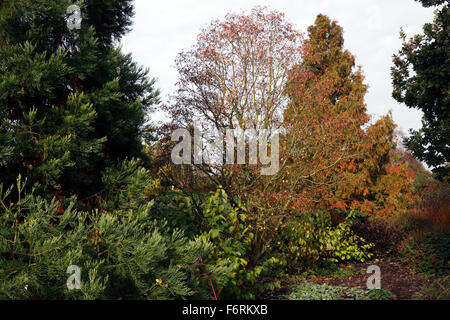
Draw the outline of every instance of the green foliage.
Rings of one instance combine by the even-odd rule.
[[[353,216],[350,216],[336,226],[332,226],[330,214],[326,211],[320,210],[310,214],[304,214],[300,215],[288,225],[279,235],[277,251],[283,264],[290,267],[301,268],[311,267],[322,258],[334,262],[354,261],[363,262],[372,257],[373,255],[370,251],[374,244],[365,243],[365,240],[354,234],[351,230],[352,220]]]
[[[347,278],[353,275],[360,274],[364,274],[365,272],[365,270],[360,268],[355,268],[349,267],[351,268],[341,268],[330,274],[331,278],[336,279],[342,279]]]
[[[410,238],[405,244],[402,250],[402,261],[409,264],[415,270],[420,273],[439,275],[447,275],[450,271],[449,257],[450,253],[450,233],[444,230],[437,232],[429,232],[416,236]]]
[[[112,210],[121,211],[126,211],[144,205],[148,202],[145,193],[146,188],[148,188],[151,182],[149,178],[149,171],[140,166],[136,160],[124,160],[116,166],[106,168],[102,175],[102,184],[105,186],[101,193],[102,197],[102,201],[100,204],[100,208],[108,211]]]
[[[321,249],[325,248],[331,259],[337,261],[352,261],[363,262],[374,256],[369,250],[374,246],[372,243],[366,243],[364,239],[354,234],[351,229],[352,221],[350,216],[335,228],[328,227],[324,232],[323,242],[321,240]]]
[[[368,290],[356,288],[348,288],[344,286],[333,286],[325,284],[319,284],[308,282],[304,282],[297,286],[296,285],[287,300],[390,300],[395,299],[396,296],[389,291],[384,289],[378,289]]]
[[[339,300],[342,298],[342,294],[344,290],[342,287],[337,287],[326,285],[325,284],[321,285],[313,283],[306,282],[294,288],[294,290],[288,297],[289,300]]]
[[[322,276],[331,276],[340,270],[339,266],[333,261],[327,260],[320,260],[312,267],[312,271],[313,271],[315,275]]]
[[[295,287],[291,293],[287,298],[290,300],[367,300],[366,293],[367,295],[367,290],[363,290],[355,288],[350,289],[346,287],[340,286],[332,286],[324,284],[318,284],[307,282],[303,282],[303,283]]]
[[[72,206],[65,208],[64,214],[58,214],[58,205],[56,201],[50,202],[38,196],[23,194],[24,184],[19,176],[17,183],[18,198],[15,203],[5,203],[6,198],[13,188],[3,191],[3,185],[0,185],[0,298],[7,299],[145,299],[208,298],[212,291],[208,279],[202,275],[206,270],[210,273],[216,290],[225,286],[231,277],[230,261],[223,259],[217,261],[207,258],[213,247],[212,243],[199,237],[190,240],[179,230],[168,231],[164,223],[154,221],[150,213],[152,202],[140,205],[130,210],[90,213],[76,211]],[[66,283],[68,276],[66,270],[71,264],[81,267],[81,290],[67,290]],[[203,257],[204,264],[199,263],[199,257]]]
[[[373,289],[369,291],[368,298],[371,300],[391,300],[397,297],[395,295],[389,291],[385,289]]]
[[[200,203],[200,199],[193,198],[197,195],[187,196],[179,192],[168,192],[163,195],[155,199],[155,204],[152,209],[152,214],[158,219],[163,219],[167,221],[170,228],[180,228],[189,238],[193,238],[196,235],[200,234],[202,229],[202,220],[197,213],[198,210],[195,204]]]
[[[66,10],[70,3],[66,0],[18,0],[0,2],[0,174],[5,185],[11,185],[19,174],[29,179],[28,188],[35,187],[35,193],[51,199],[60,184],[62,196],[76,195],[81,199],[93,195],[103,188],[101,177],[104,170],[127,158],[139,158],[149,166],[149,159],[143,152],[142,142],[147,125],[146,115],[152,105],[158,102],[158,91],[154,89],[154,80],[149,79],[148,72],[140,67],[113,45],[129,28],[133,11],[131,0],[93,0],[75,2],[81,7],[82,21],[80,30],[69,30],[66,24]]]
[[[277,265],[278,260],[273,257],[259,261],[257,265],[249,265],[249,261],[252,253],[252,246],[255,236],[249,223],[248,225],[245,207],[240,204],[239,199],[235,199],[236,207],[231,206],[228,196],[223,189],[218,189],[215,193],[210,195],[204,205],[204,216],[207,222],[206,226],[208,231],[202,236],[206,239],[209,239],[214,245],[214,250],[211,254],[211,257],[218,260],[225,259],[231,259],[234,277],[229,285],[223,293],[223,297],[228,298],[254,299],[259,290],[261,291],[279,286],[279,283],[270,283],[265,286],[260,286],[257,281],[259,277],[268,272],[272,267]]]
[[[449,36],[450,16],[450,7],[448,1],[421,0],[425,7],[446,3],[443,7],[436,10],[434,21],[423,26],[423,34],[416,35],[407,42],[406,37],[402,30],[401,35],[404,41],[402,48],[394,58],[394,65],[392,69],[393,89],[393,98],[409,107],[421,110],[424,114],[422,121],[422,128],[417,131],[411,130],[411,136],[405,140],[407,146],[419,160],[426,162],[429,166],[434,167],[434,172],[442,179],[449,175],[449,168],[447,164],[450,159],[449,139],[450,135],[450,108],[449,83],[448,79],[450,72],[450,44],[448,40]]]
[[[366,270],[360,267],[349,265],[351,266],[340,266],[334,262],[329,260],[321,260],[313,266],[310,272],[312,277],[314,278],[318,276],[324,276],[329,278],[338,279],[344,279],[349,277],[353,275],[361,274],[365,274]]]

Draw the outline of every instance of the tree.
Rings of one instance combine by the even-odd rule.
[[[257,7],[242,15],[228,13],[223,21],[214,21],[198,35],[197,42],[191,50],[179,54],[176,60],[176,65],[179,73],[178,90],[173,103],[167,107],[174,122],[179,126],[186,126],[196,120],[203,123],[207,122],[217,129],[234,128],[238,126],[259,129],[275,126],[280,123],[281,110],[286,105],[287,97],[283,93],[289,70],[300,58],[299,48],[301,36],[284,18],[284,14],[274,11],[269,12],[264,8]]]
[[[390,116],[386,116],[372,124],[368,123],[370,119],[363,99],[368,87],[363,83],[364,77],[360,68],[355,68],[355,58],[348,50],[344,50],[343,30],[336,22],[323,15],[318,15],[314,25],[308,28],[308,36],[303,62],[294,68],[287,90],[290,94],[291,102],[285,112],[285,126],[287,130],[286,138],[283,142],[282,162],[286,169],[282,179],[287,189],[303,201],[295,201],[302,209],[320,204],[326,207],[338,207],[345,209],[360,203],[370,196],[368,189],[377,182],[378,177],[385,172],[385,166],[389,160],[389,153],[394,146],[393,139],[394,124]]]
[[[261,128],[272,132],[280,127],[283,109],[287,104],[288,98],[284,91],[289,72],[294,64],[299,63],[301,56],[301,35],[284,19],[284,14],[257,7],[247,13],[239,14],[227,14],[223,21],[214,21],[206,28],[201,31],[193,48],[178,55],[176,65],[179,73],[178,90],[171,103],[166,107],[172,119],[171,129],[184,128],[192,130],[194,124],[205,131],[215,131],[225,137],[227,129],[253,129],[260,133]],[[210,184],[216,187],[221,184],[229,194],[237,194],[229,188],[233,182],[240,181],[234,185],[240,186],[250,184],[252,180],[249,176],[254,169],[244,165],[224,165],[210,166],[196,164],[197,173],[207,173]],[[240,173],[246,177],[237,178]],[[179,185],[185,185],[185,183],[173,183]]]
[[[52,197],[59,184],[63,195],[77,194],[81,199],[102,190],[101,171],[125,158],[138,158],[149,165],[149,160],[142,150],[142,141],[146,128],[146,115],[152,105],[158,101],[158,91],[154,89],[154,80],[148,79],[148,72],[137,65],[115,45],[122,35],[128,31],[133,13],[131,0],[90,0],[77,3],[81,9],[82,22],[79,29],[68,28],[66,10],[70,4],[65,0],[54,1],[50,4],[46,1],[21,0],[17,1],[0,1],[0,174],[4,183],[8,185],[15,181],[19,173],[28,177],[30,187],[36,183],[41,193]]]
[[[449,30],[450,26],[450,10],[449,1],[430,1],[420,0],[424,7],[443,5],[440,9],[436,10],[434,22],[425,24],[423,28],[424,34],[416,35],[406,42],[406,35],[402,32],[403,43],[402,48],[397,55],[394,55],[392,71],[393,88],[393,96],[398,102],[403,103],[410,108],[415,108],[423,111],[422,128],[418,130],[410,130],[411,136],[405,139],[405,144],[415,157],[433,167],[433,171],[442,179],[450,173],[448,164],[450,157],[450,100],[449,96],[450,56]]]

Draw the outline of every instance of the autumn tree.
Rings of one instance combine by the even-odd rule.
[[[368,186],[376,182],[376,177],[383,169],[383,164],[387,163],[389,151],[393,148],[392,136],[394,125],[390,117],[386,116],[371,125],[364,101],[367,86],[363,83],[364,77],[360,68],[355,68],[355,57],[348,51],[343,48],[344,42],[342,28],[334,21],[323,15],[319,15],[314,25],[308,28],[308,39],[305,45],[304,60],[292,70],[292,77],[287,88],[291,98],[291,103],[285,112],[285,126],[288,131],[283,148],[285,152],[282,158],[286,168],[285,175],[282,179],[291,192],[303,194],[304,203],[321,203],[327,206],[337,206],[347,209],[353,200],[360,200],[368,194]]]
[[[280,233],[297,224],[297,217],[322,209],[329,211],[357,209],[375,215],[390,215],[403,212],[408,207],[413,186],[412,180],[407,167],[394,167],[389,165],[390,155],[395,148],[394,135],[395,126],[389,114],[372,123],[367,113],[364,97],[367,90],[361,68],[356,68],[354,56],[344,48],[343,30],[336,22],[323,15],[319,15],[316,19],[315,24],[308,28],[308,38],[302,47],[302,61],[291,69],[286,88],[290,101],[284,112],[284,120],[282,125],[286,132],[280,143],[280,171],[273,176],[257,179],[243,195],[249,205],[250,216],[257,231],[254,252],[255,257],[264,255],[264,248]]]
[[[254,129],[259,133],[263,128],[272,132],[280,127],[283,109],[286,105],[288,100],[284,90],[289,72],[293,65],[299,63],[301,56],[300,48],[301,36],[285,19],[282,13],[258,7],[247,13],[239,14],[228,13],[222,21],[215,20],[198,35],[196,44],[189,50],[179,54],[176,60],[176,66],[179,73],[178,89],[167,109],[172,119],[172,128],[188,128],[192,129],[194,125],[205,131],[216,131],[226,137],[226,129]],[[237,167],[232,165],[212,167],[197,165],[198,170],[208,173],[214,185],[221,185],[227,188],[234,179]],[[225,157],[222,163],[226,163]]]
[[[408,40],[402,31],[403,44],[401,50],[394,56],[392,69],[393,91],[393,96],[398,102],[403,103],[408,107],[423,111],[422,128],[417,131],[411,130],[411,134],[405,141],[407,148],[412,151],[415,157],[433,167],[433,171],[442,179],[449,175],[450,143],[450,100],[449,96],[450,56],[449,32],[450,24],[450,10],[449,1],[441,0],[434,1],[418,0],[426,7],[444,5],[436,11],[433,23],[424,24],[423,33]]]
[[[283,92],[290,68],[301,59],[299,48],[301,36],[285,19],[282,13],[257,7],[244,14],[227,14],[223,21],[214,21],[198,35],[196,44],[190,50],[180,53],[175,61],[179,73],[178,90],[173,103],[168,108],[174,122],[184,127],[196,121],[209,124],[220,130],[238,126],[259,129],[279,125],[282,108],[287,104],[287,97]]]

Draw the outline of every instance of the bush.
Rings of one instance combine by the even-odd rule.
[[[352,222],[352,216],[349,216],[336,226],[332,226],[330,214],[326,211],[320,210],[310,214],[303,214],[298,216],[283,229],[276,239],[275,252],[287,269],[304,269],[313,266],[319,261],[324,259],[336,263],[347,261],[363,262],[372,257],[374,255],[370,251],[373,245],[352,232],[351,228]]]
[[[200,204],[200,199],[194,199],[179,192],[168,192],[165,194],[155,199],[155,203],[152,209],[152,215],[157,219],[167,221],[167,226],[172,229],[176,229],[178,228],[184,231],[185,235],[191,239],[202,233],[206,221],[200,217],[197,212],[198,209],[195,206],[195,200]]]
[[[380,220],[369,220],[365,219],[367,220],[357,222],[353,224],[351,228],[354,233],[359,236],[363,238],[367,241],[374,244],[373,251],[378,255],[387,255],[396,252],[397,248],[405,236],[405,234],[400,230],[394,227],[389,226],[388,224]]]
[[[450,216],[449,212],[450,202],[450,187],[448,183],[432,180],[426,182],[420,191],[420,198],[414,209],[410,210],[404,214],[396,217],[390,221],[391,223],[399,226],[404,232],[424,232],[436,229],[446,229],[450,228]]]
[[[444,275],[449,274],[450,270],[449,260],[450,250],[450,232],[443,230],[436,232],[429,232],[413,236],[408,239],[403,246],[401,260],[409,265],[418,272],[427,274]]]
[[[258,284],[258,279],[263,275],[269,273],[273,266],[277,265],[278,260],[273,257],[266,259],[261,259],[255,264],[251,264],[250,261],[255,237],[251,226],[247,221],[246,210],[240,203],[239,199],[234,199],[236,207],[231,206],[228,196],[223,189],[218,189],[216,192],[211,194],[203,205],[204,215],[206,222],[204,225],[205,231],[203,238],[208,240],[214,244],[214,249],[210,254],[211,259],[226,259],[230,260],[234,276],[229,286],[220,292],[223,298],[254,299],[258,293],[273,286],[273,283],[268,283],[267,286]]]
[[[421,213],[421,217],[431,222],[434,226],[444,228],[450,228],[450,216],[449,212],[450,204],[450,186],[446,183],[440,182],[435,180],[427,184],[421,195],[421,200],[419,203],[417,210]]]
[[[231,261],[226,259],[214,260],[207,257],[213,249],[213,244],[207,240],[197,237],[191,240],[185,237],[180,230],[167,231],[167,227],[161,222],[155,222],[150,214],[151,202],[132,209],[120,211],[86,213],[73,209],[73,204],[66,208],[63,213],[58,213],[58,201],[49,202],[32,194],[22,194],[24,185],[19,176],[17,187],[18,200],[13,203],[5,203],[5,199],[11,192],[12,188],[5,191],[0,183],[0,299],[150,299],[207,298],[213,293],[208,277],[204,277],[205,271],[209,272],[216,290],[225,287],[231,278]],[[81,270],[81,290],[68,290],[66,283],[69,276],[66,272],[70,265],[78,265]],[[198,260],[203,257],[203,264]]]

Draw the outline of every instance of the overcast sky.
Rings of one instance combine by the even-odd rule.
[[[174,59],[179,52],[192,46],[201,28],[205,27],[214,19],[222,19],[228,11],[238,13],[256,6],[266,6],[284,13],[286,17],[299,31],[306,32],[307,27],[313,23],[317,14],[322,13],[337,21],[344,29],[345,47],[355,55],[357,64],[362,66],[369,89],[366,99],[369,113],[376,118],[387,113],[391,109],[396,123],[406,132],[411,128],[418,129],[421,125],[421,112],[401,105],[391,98],[392,89],[390,71],[392,64],[392,55],[400,49],[399,31],[402,26],[408,36],[421,32],[423,24],[433,20],[433,8],[423,8],[420,3],[410,0],[286,0],[279,1],[249,0],[171,0],[161,1],[135,0],[135,17],[131,32],[122,39],[123,52],[131,52],[135,61],[150,69],[150,76],[157,78],[157,85],[161,92],[162,101],[167,101],[167,96],[173,93],[177,75],[174,65]]]

